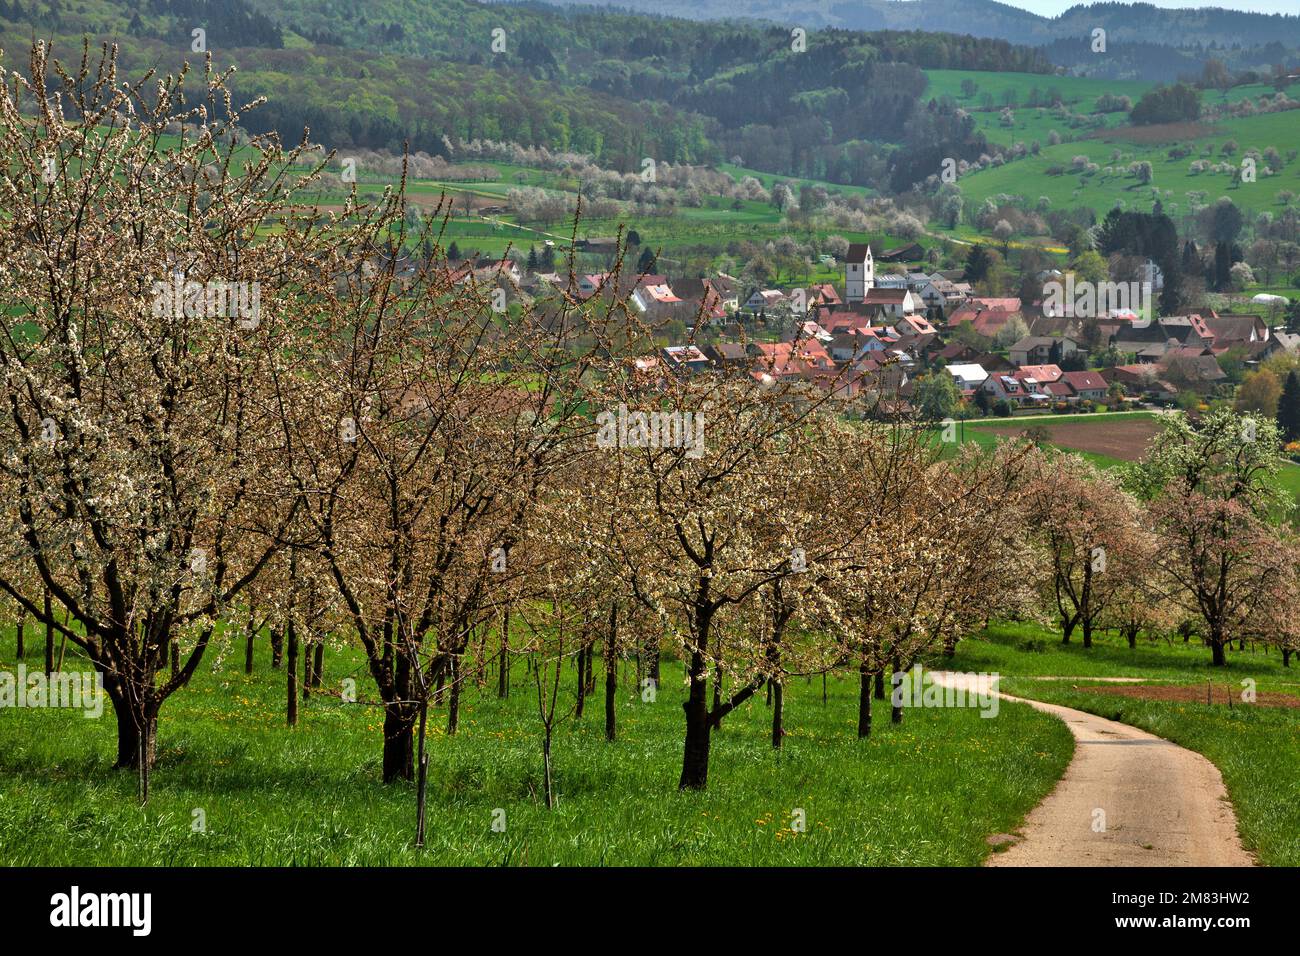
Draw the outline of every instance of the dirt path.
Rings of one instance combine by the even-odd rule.
[[[1133,727],[1073,709],[1001,694],[1002,699],[1024,703],[1062,719],[1076,739],[1075,755],[1054,790],[1029,815],[1010,849],[990,855],[987,866],[1251,866],[1256,862],[1241,846],[1234,814],[1217,768],[1203,756]],[[937,684],[975,689],[975,676],[932,671]]]

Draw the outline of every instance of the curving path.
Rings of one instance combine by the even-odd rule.
[[[1218,769],[1205,757],[1139,729],[1070,708],[999,694],[1002,699],[1023,703],[1063,720],[1077,741],[1074,756],[1054,790],[1029,814],[1009,850],[989,855],[986,866],[1255,866],[1255,861],[1240,843],[1234,814]],[[931,671],[937,684],[975,690],[976,675]]]

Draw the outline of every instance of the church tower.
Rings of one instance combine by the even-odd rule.
[[[868,291],[874,287],[874,262],[869,243],[852,243],[849,248],[845,262],[845,304],[861,303]]]

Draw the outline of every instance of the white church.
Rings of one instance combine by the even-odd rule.
[[[875,277],[874,262],[869,243],[851,243],[845,261],[845,304],[853,304],[862,302],[868,291],[875,287]]]

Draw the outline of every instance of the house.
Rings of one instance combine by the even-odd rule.
[[[875,288],[902,289],[908,288],[908,278],[906,274],[898,273],[882,273],[875,276]]]
[[[871,328],[876,309],[867,310],[857,307],[847,307],[832,311],[829,307],[817,307],[815,315],[816,322],[829,332],[833,334],[852,328]]]
[[[956,284],[938,273],[926,277],[914,291],[919,295],[933,314],[945,315],[948,310],[957,308],[967,300],[967,293],[958,288]]]
[[[870,245],[865,243],[851,243],[845,261],[845,284],[846,290],[844,298],[845,303],[857,303],[862,301],[869,290],[874,287],[875,269]]]
[[[1271,334],[1270,341],[1274,341],[1277,345],[1278,349],[1293,354],[1300,352],[1300,333],[1292,333],[1281,331],[1276,331]]]
[[[828,282],[811,286],[807,291],[807,302],[809,307],[824,306],[832,309],[843,304],[842,300],[833,285]]]
[[[665,367],[678,374],[691,374],[709,369],[712,364],[707,356],[697,347],[693,345],[680,345],[661,348],[660,354]]]
[[[946,366],[946,370],[954,379],[959,388],[965,393],[969,393],[976,389],[981,387],[988,378],[988,373],[982,366],[972,363],[959,363]]]
[[[612,274],[608,272],[603,273],[585,274],[580,276],[578,280],[578,292],[581,299],[586,300],[598,293]]]
[[[833,336],[815,321],[811,320],[804,320],[796,324],[795,335],[800,338],[813,338],[818,340],[825,344],[831,341]]]
[[[1249,346],[1254,343],[1266,341],[1270,338],[1270,329],[1261,315],[1222,315],[1212,314],[1203,320],[1206,327],[1213,336],[1213,347],[1216,351],[1238,346]]]
[[[878,353],[874,353],[863,358],[852,366],[849,377],[856,383],[859,391],[896,395],[905,388],[910,380],[906,366],[894,356]]]
[[[894,325],[895,331],[901,336],[928,336],[932,337],[937,336],[937,331],[926,317],[913,314],[905,314]]]
[[[1212,386],[1227,377],[1214,355],[1209,350],[1177,349],[1168,351],[1156,366],[1162,378],[1198,388]]]
[[[735,310],[739,308],[739,282],[736,278],[724,273],[719,272],[716,276],[705,279],[705,283],[719,298],[724,308]]]
[[[918,243],[912,242],[904,245],[883,250],[878,257],[878,261],[895,263],[900,262],[910,262],[922,260],[925,255],[925,249]]]
[[[1076,399],[1098,401],[1105,399],[1109,386],[1105,379],[1097,371],[1074,371],[1063,373],[1060,380],[1069,388]]]
[[[1059,359],[1078,351],[1078,344],[1074,339],[1067,337],[1040,336],[1032,335],[1020,339],[1009,348],[1008,355],[1012,362],[1020,366],[1048,363],[1054,357]],[[1053,356],[1053,348],[1060,350]]]
[[[1038,365],[1024,365],[1020,367],[1016,374],[1023,381],[1028,378],[1044,384],[1058,381],[1064,373],[1057,364],[1040,364]]]
[[[832,359],[837,362],[854,362],[870,352],[884,351],[886,343],[878,336],[877,332],[869,327],[844,329],[833,336],[829,345],[829,349]]]
[[[814,370],[835,369],[830,354],[820,342],[814,339],[795,342],[788,341],[773,343],[750,343],[749,352],[755,370],[765,372],[777,377],[807,377]]]
[[[1171,339],[1178,345],[1207,347],[1213,343],[1214,334],[1200,315],[1166,316],[1149,322],[1135,321],[1122,325],[1110,343],[1119,351],[1135,355],[1154,346],[1167,346]]]
[[[1177,388],[1159,376],[1157,367],[1153,365],[1129,364],[1102,370],[1100,374],[1110,383],[1120,383],[1128,394],[1142,394],[1159,401],[1169,401],[1174,399],[1178,392]]]
[[[576,250],[597,254],[612,254],[617,252],[619,244],[617,237],[589,237],[578,239],[575,244]]]
[[[901,319],[904,315],[924,310],[923,302],[909,290],[901,289],[869,289],[859,302],[866,309],[874,309],[884,316]]]
[[[676,279],[672,287],[674,292],[690,310],[703,318],[713,320],[721,320],[726,318],[727,312],[726,304],[715,288],[710,283],[710,279]]]
[[[745,344],[730,342],[719,342],[704,346],[702,350],[715,368],[728,368],[747,367],[750,363],[750,356]]]
[[[1006,323],[1015,317],[1021,317],[1021,300],[1017,298],[972,298],[950,312],[947,318],[947,329],[956,329],[962,322],[970,322],[977,333],[986,337],[994,337]]]
[[[1041,401],[1041,397],[1032,395],[1014,375],[1003,373],[991,373],[982,385],[983,391],[998,400],[1004,400],[1017,404],[1024,404],[1036,398]]]
[[[629,302],[639,311],[643,313],[655,312],[660,313],[684,301],[676,295],[663,276],[647,276],[640,281],[630,295]]]
[[[744,308],[753,312],[764,311],[788,300],[786,294],[777,290],[757,290],[745,301]]]

